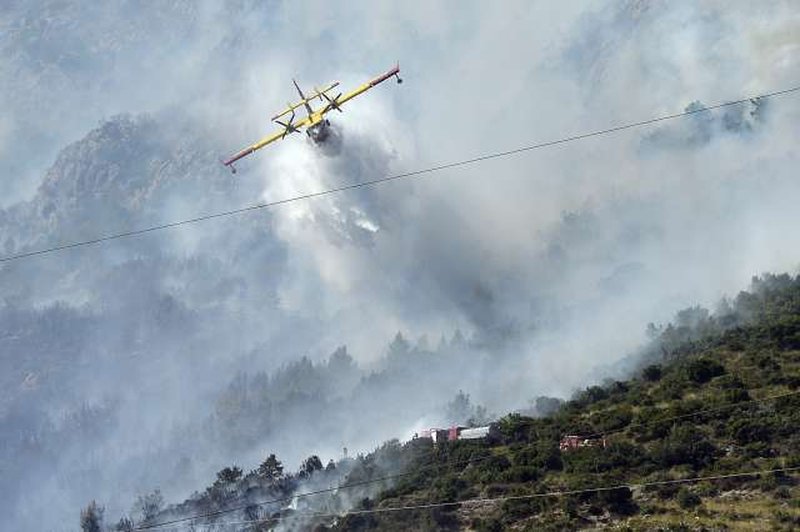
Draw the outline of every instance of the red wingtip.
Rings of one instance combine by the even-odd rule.
[[[218,159],[222,165],[230,168],[231,172],[234,174],[236,173],[236,169],[233,164],[236,161],[233,159],[226,160],[222,158]]]

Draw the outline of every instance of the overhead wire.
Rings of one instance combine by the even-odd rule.
[[[789,88],[712,105],[688,109],[682,112],[661,116],[543,142],[491,153],[416,170],[340,186],[281,199],[251,205],[234,209],[212,213],[138,229],[116,233],[85,240],[71,242],[46,248],[0,257],[0,263],[4,263],[102,243],[114,240],[132,237],[210,220],[229,217],[250,212],[344,192],[364,187],[369,187],[404,179],[411,178],[486,161],[510,156],[532,151],[654,124],[744,103],[787,95],[800,91],[800,85]]]
[[[344,192],[364,187],[374,186],[394,181],[415,177],[536,150],[654,124],[744,103],[782,96],[800,91],[800,85],[786,89],[770,92],[708,106],[698,107],[681,112],[648,119],[529,145],[411,171],[346,185],[238,208],[128,231],[106,235],[91,239],[73,242],[46,248],[0,257],[0,263],[9,262],[102,243],[114,240],[143,235],[154,232],[226,217]],[[412,474],[403,473],[301,494],[260,502],[255,505],[264,505],[363,485],[390,480]],[[240,510],[253,504],[242,506],[170,521],[137,527],[136,530],[152,529],[191,520],[207,517],[212,517]],[[719,409],[737,406],[737,403],[717,408],[653,421],[660,423],[679,418],[693,416]],[[438,463],[430,467],[442,467]],[[617,431],[627,430],[631,425]],[[744,403],[760,401],[755,399]],[[607,431],[598,435],[612,433]],[[473,463],[481,459],[469,461]]]
[[[224,515],[249,508],[264,506],[327,493],[336,492],[362,486],[390,481],[420,473],[428,470],[474,464],[491,459],[494,455],[472,458],[452,463],[429,462],[408,472],[394,474],[371,479],[313,491],[290,495],[257,502],[251,502],[219,510],[138,526],[133,530],[154,530],[191,521]],[[770,401],[792,396],[800,395],[800,390],[788,392],[729,404],[717,407],[636,424],[630,424],[622,428],[611,431],[599,432],[583,436],[587,438],[591,438],[619,433],[629,429],[654,424],[666,423],[682,419],[686,419],[709,413],[750,404]]]
[[[273,522],[301,517],[322,518],[343,517],[349,515],[365,515],[419,510],[475,504],[481,504],[542,498],[559,497],[592,493],[614,491],[624,489],[641,489],[651,487],[722,480],[736,478],[759,476],[778,473],[791,473],[800,471],[800,466],[778,468],[685,478],[635,483],[626,483],[568,490],[557,490],[538,493],[492,497],[480,497],[455,501],[451,501],[413,505],[394,506],[338,512],[295,512],[290,515],[247,521],[239,521],[223,523],[221,525],[246,525],[251,526],[256,524]]]
[[[184,522],[211,517],[215,517],[249,508],[290,501],[296,498],[304,498],[372,484],[385,482],[417,474],[428,470],[479,463],[491,459],[493,455],[483,457],[473,458],[455,462],[430,462],[407,472],[388,475],[367,480],[354,482],[332,487],[275,498],[257,502],[251,502],[223,509],[150,524],[145,524],[138,526],[133,530],[152,530]]]
[[[713,413],[747,405],[781,399],[782,398],[800,395],[800,390],[796,390],[779,394],[753,399],[736,402],[683,414],[636,423],[629,424],[619,428],[607,431],[600,431],[583,436],[586,438],[594,438],[608,436],[627,431],[632,428],[637,428],[691,418],[705,414]]]
[[[341,490],[388,481],[412,475],[417,472],[417,470],[410,472],[394,474],[368,480],[345,484],[338,486],[290,495],[257,502],[253,502],[210,512],[149,524],[145,524],[135,527],[134,530],[152,530],[199,519],[214,517],[247,509],[248,508],[264,506],[277,503],[290,501],[296,498],[304,498],[327,493],[335,492]],[[480,461],[480,459],[474,461]]]

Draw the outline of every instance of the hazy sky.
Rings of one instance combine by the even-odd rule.
[[[44,1],[4,3],[0,18],[0,244],[26,247],[92,236],[320,190],[681,111],[694,102],[708,105],[799,85],[800,11],[794,1],[506,2],[500,8],[477,2],[160,2],[156,4],[120,0],[101,4]],[[459,328],[477,340],[515,330],[514,354],[489,382],[465,377],[464,386],[475,399],[502,413],[539,394],[566,394],[595,377],[594,368],[618,361],[642,342],[647,321],[663,322],[683,306],[714,303],[745,288],[751,276],[766,271],[797,271],[798,155],[800,96],[787,96],[639,129],[222,220],[0,267],[5,305],[38,310],[57,304],[117,324],[82,336],[83,349],[145,358],[130,389],[121,370],[76,367],[77,381],[99,381],[67,391],[76,404],[118,389],[130,402],[144,397],[166,407],[163,419],[125,410],[131,422],[153,426],[202,409],[210,392],[226,384],[247,353],[262,347],[272,354],[257,361],[268,371],[303,354],[320,359],[342,344],[363,364],[377,362],[398,329],[414,339],[426,333],[433,342]],[[398,60],[405,83],[386,82],[331,116],[342,142],[338,150],[320,151],[297,134],[242,161],[233,177],[215,162],[271,130],[267,118],[293,97],[292,76],[307,88],[338,79],[346,90],[392,67]],[[164,312],[165,298],[174,302],[183,325],[139,345],[122,334],[127,320]],[[110,134],[130,139],[131,152],[92,152],[107,137],[89,132],[117,113],[151,116],[152,124]],[[106,184],[117,196],[103,197]],[[299,454],[314,451],[312,441]]]

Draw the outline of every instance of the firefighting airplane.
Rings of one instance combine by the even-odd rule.
[[[291,133],[299,133],[303,127],[309,137],[317,144],[325,141],[329,134],[330,122],[325,116],[329,111],[336,110],[342,113],[341,105],[388,79],[395,76],[398,83],[402,83],[399,73],[399,64],[386,73],[373,79],[344,95],[341,92],[332,98],[327,94],[338,86],[339,82],[331,83],[321,90],[315,87],[313,93],[307,97],[294,79],[293,82],[301,100],[294,104],[289,103],[286,110],[272,117],[272,121],[281,126],[281,130],[263,138],[254,144],[243,149],[228,159],[221,162],[235,173],[234,163],[240,159],[262,148],[271,143],[284,138]],[[307,116],[295,123],[295,110],[301,107],[305,108]],[[310,104],[316,98],[327,103],[322,109],[314,110]],[[289,114],[288,120],[280,120]]]

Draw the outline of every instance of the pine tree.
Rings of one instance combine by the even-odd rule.
[[[80,527],[83,532],[101,532],[102,530],[104,507],[97,505],[96,501],[92,500],[86,508],[81,511],[80,518]]]

